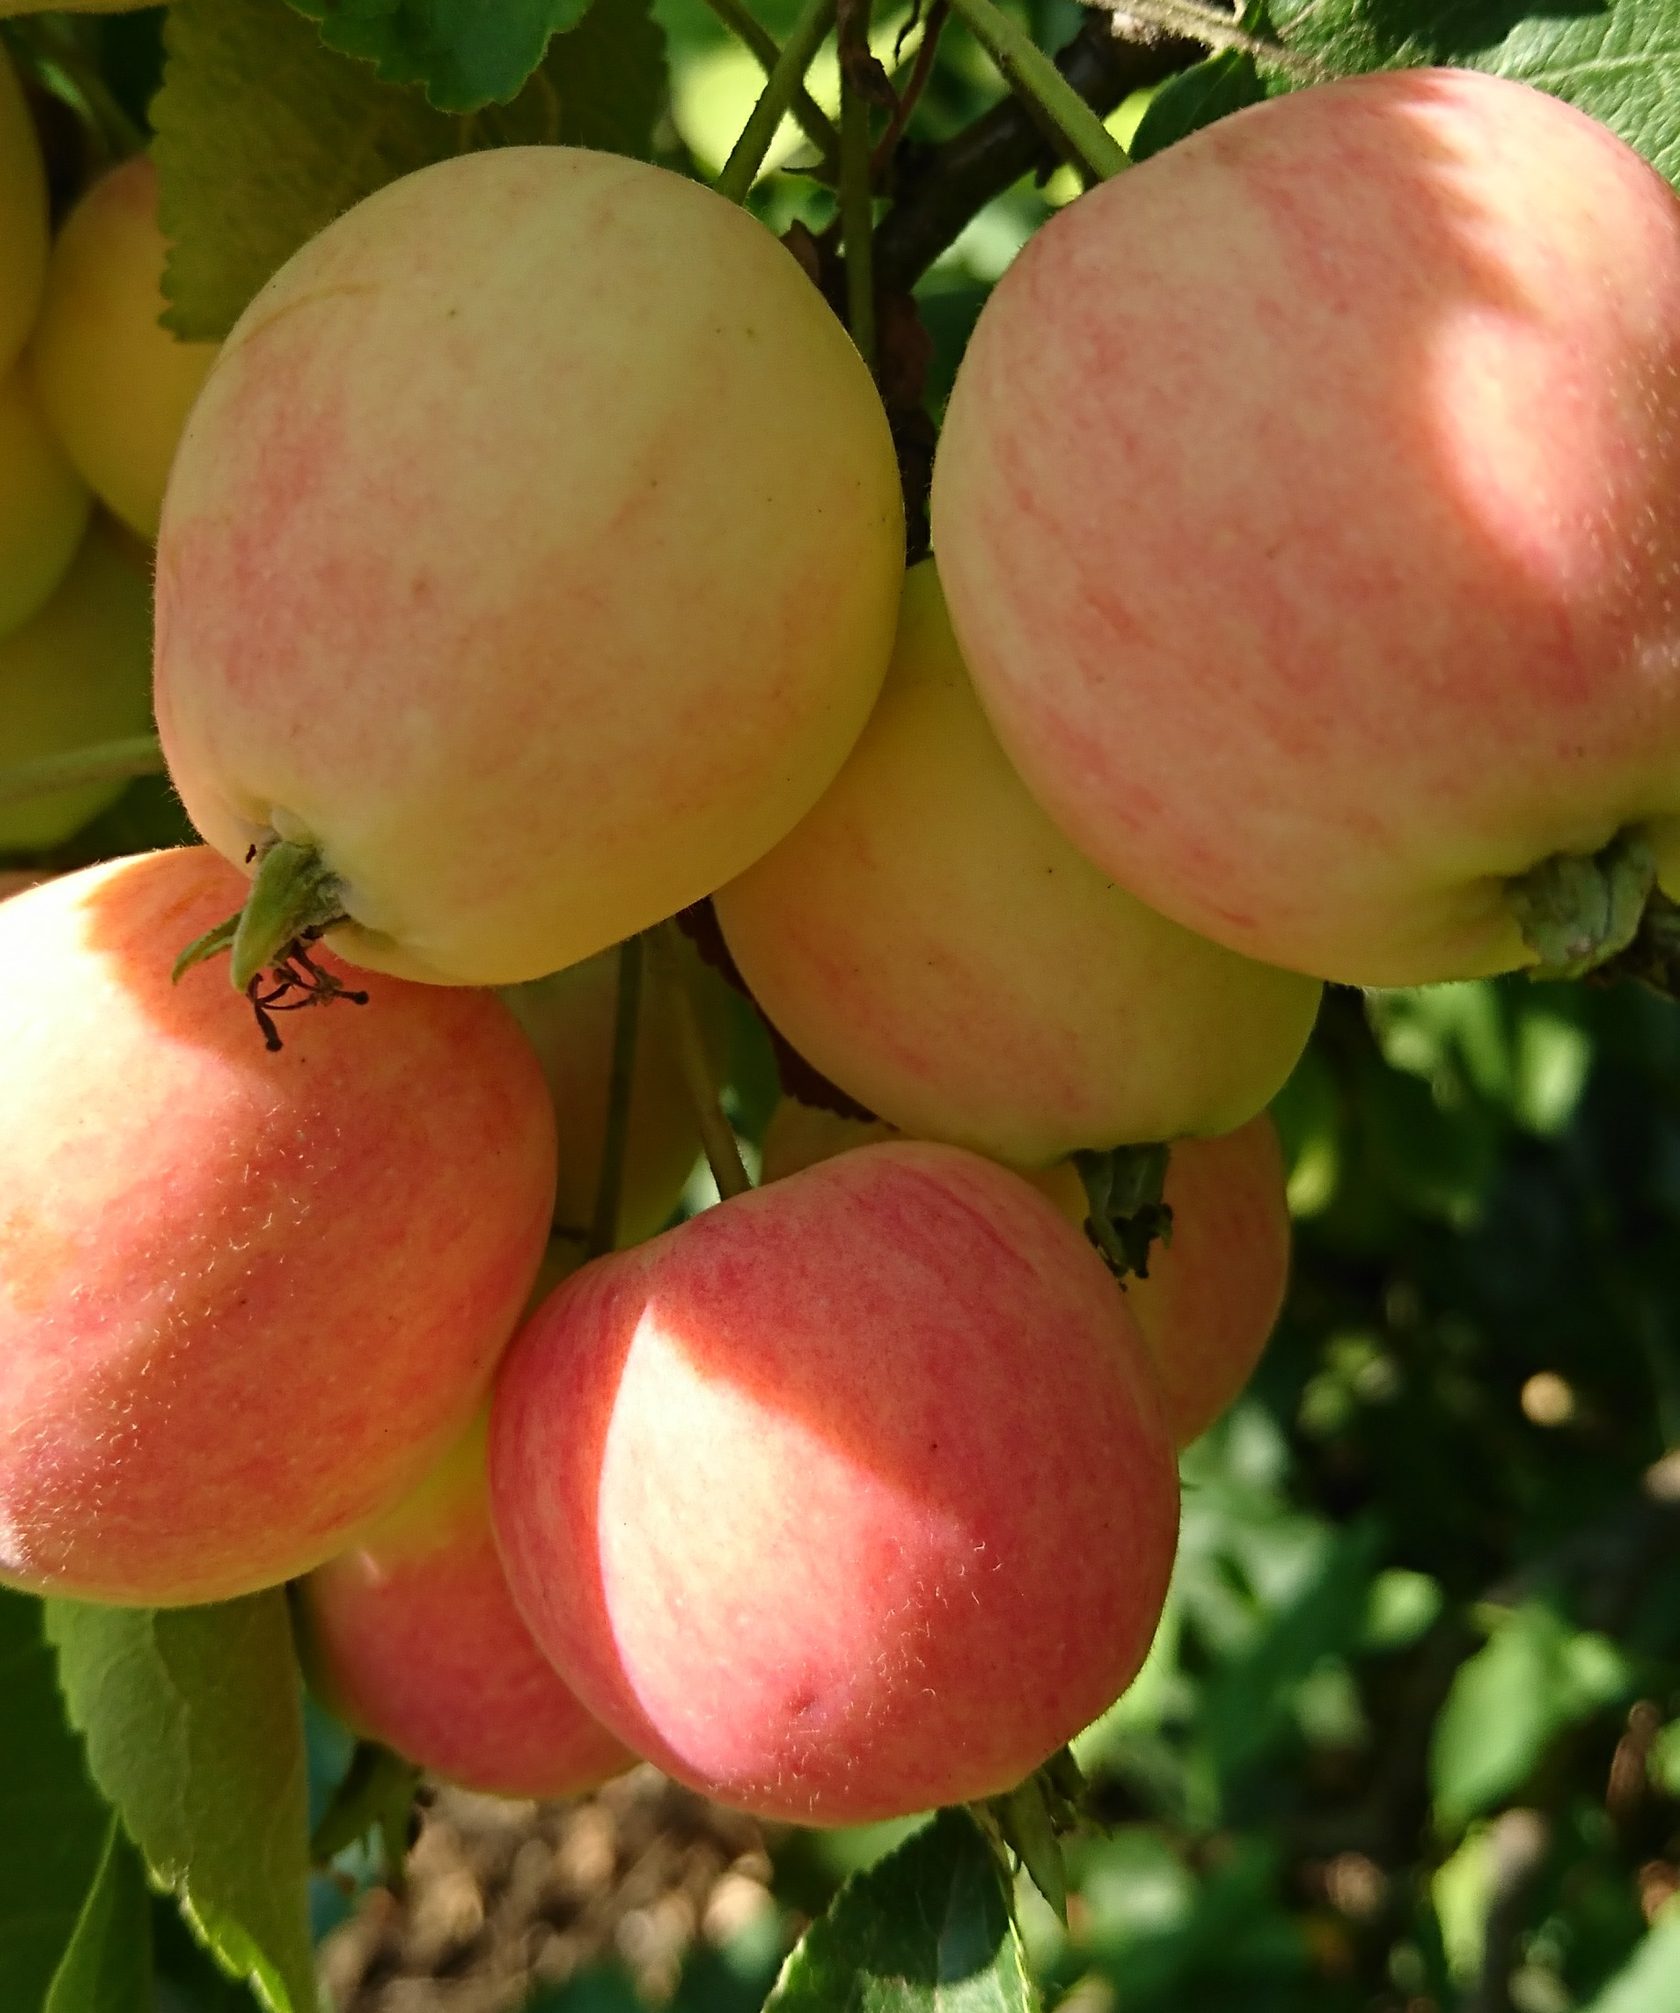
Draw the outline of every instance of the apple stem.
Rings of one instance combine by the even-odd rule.
[[[1165,1144],[1157,1143],[1105,1150],[1081,1150],[1071,1157],[1085,1189],[1088,1203],[1087,1233],[1118,1279],[1130,1274],[1146,1278],[1151,1248],[1155,1241],[1171,1242],[1172,1211],[1163,1198],[1170,1151]]]
[[[703,1035],[683,967],[680,936],[674,923],[667,921],[649,932],[650,948],[669,999],[677,1058],[694,1110],[705,1155],[721,1198],[726,1200],[750,1191],[753,1184],[742,1160],[737,1137],[721,1105]]]
[[[231,979],[235,992],[245,993],[260,973],[275,963],[293,942],[345,919],[340,881],[326,867],[314,846],[276,838],[262,850],[251,889],[231,937]]]
[[[596,1258],[612,1250],[617,1241],[641,1005],[644,956],[641,937],[633,936],[619,945],[613,1036],[609,1075],[607,1117],[591,1227],[585,1250],[586,1258]]]
[[[145,734],[86,746],[0,767],[0,807],[52,795],[67,789],[160,773],[165,765],[157,735]]]
[[[793,103],[811,63],[834,21],[837,0],[807,0],[766,80],[765,86],[715,185],[718,192],[737,204],[744,204],[783,119]]]
[[[1621,831],[1595,855],[1555,854],[1507,883],[1509,901],[1525,942],[1536,956],[1528,974],[1543,979],[1580,978],[1626,949],[1635,938],[1656,884],[1656,866],[1649,844],[1637,830]]]
[[[759,62],[767,77],[773,73],[783,52],[772,33],[751,13],[742,0],[704,0],[704,4]],[[837,181],[840,140],[833,123],[801,83],[790,98],[789,110],[822,157],[821,168],[824,179]]]
[[[1027,32],[992,0],[953,0],[953,7],[985,49],[1015,93],[1037,108],[1056,130],[1076,164],[1093,180],[1106,180],[1131,165],[1128,153]]]

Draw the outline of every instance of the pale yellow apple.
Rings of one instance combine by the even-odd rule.
[[[89,493],[41,416],[26,372],[17,369],[0,381],[0,639],[15,631],[42,607],[66,573],[86,530],[90,507]]]
[[[145,731],[150,719],[150,593],[146,572],[123,537],[96,519],[60,587],[34,619],[0,642],[0,768]],[[0,850],[41,851],[61,843],[120,794],[122,782],[89,784],[0,808]]]
[[[130,527],[148,540],[156,535],[165,484],[184,422],[216,351],[215,344],[182,342],[162,326],[165,243],[157,213],[157,175],[149,157],[136,156],[105,175],[80,198],[53,245],[40,317],[31,345],[32,368],[41,405],[75,465],[96,495]]]

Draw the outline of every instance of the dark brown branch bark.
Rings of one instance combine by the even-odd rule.
[[[1011,96],[945,142],[924,147],[901,146],[897,155],[896,200],[878,225],[875,241],[878,284],[892,290],[908,290],[952,243],[975,215],[1026,173],[1051,171],[1061,157],[1030,110]],[[1088,104],[1104,116],[1133,91],[1159,81],[1199,60],[1204,52],[1199,42],[1168,34],[1137,41],[1118,39],[1109,16],[1093,14],[1056,58],[1057,66]]]

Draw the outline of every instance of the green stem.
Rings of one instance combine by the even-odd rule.
[[[738,1140],[721,1105],[703,1034],[683,967],[682,940],[675,924],[667,921],[650,932],[649,941],[669,1002],[677,1059],[691,1100],[706,1157],[721,1198],[728,1199],[750,1191],[752,1184],[741,1157]]]
[[[953,0],[953,6],[1015,91],[1044,114],[1068,146],[1076,162],[1095,180],[1107,179],[1130,165],[1129,155],[1057,69],[1050,57],[992,0]]]
[[[757,59],[767,76],[772,75],[782,55],[781,46],[740,0],[704,0],[712,12]],[[832,122],[801,82],[794,92],[789,110],[821,155],[824,174],[830,179],[837,177],[841,138]]]
[[[847,317],[853,339],[865,363],[873,369],[875,358],[875,298],[872,247],[873,218],[872,159],[869,124],[869,101],[853,74],[844,48],[841,53],[841,140],[839,190],[839,215],[847,288]],[[868,60],[870,0],[857,0],[847,30],[859,43],[863,58]]]
[[[289,945],[309,932],[343,920],[342,887],[313,846],[275,839],[263,853],[231,942],[231,978],[235,990],[244,994],[254,978],[277,961]]]
[[[97,135],[107,155],[116,161],[145,150],[148,136],[116,99],[101,75],[96,60],[85,44],[89,24],[43,13],[13,24],[26,60],[46,89],[75,112]]]
[[[1172,1213],[1163,1198],[1170,1151],[1165,1144],[1155,1143],[1106,1150],[1081,1150],[1071,1157],[1085,1189],[1088,1206],[1088,1233],[1117,1278],[1132,1273],[1146,1278],[1151,1248],[1156,1239],[1170,1241]]]
[[[586,1247],[586,1258],[598,1257],[614,1249],[618,1233],[642,991],[643,947],[640,937],[631,937],[620,944],[612,1048],[608,1085],[608,1108],[592,1223]]]
[[[157,736],[148,734],[88,746],[0,767],[0,807],[83,786],[161,773],[165,766]]]
[[[807,0],[767,79],[766,84],[716,183],[718,192],[735,202],[744,204],[782,120],[790,108],[811,63],[833,23],[837,0]]]

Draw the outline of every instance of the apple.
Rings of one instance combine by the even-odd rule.
[[[504,990],[503,996],[537,1051],[555,1108],[560,1151],[554,1220],[575,1245],[591,1230],[608,1124],[609,1092],[620,960],[616,949],[546,977]],[[668,984],[657,962],[644,959],[616,1243],[639,1242],[662,1228],[674,1212],[701,1152],[699,1130],[675,1045]],[[693,958],[686,967],[720,1057],[725,1044],[711,1007],[717,995]]]
[[[988,300],[958,373],[934,469],[933,537],[957,634],[998,737],[1047,811],[1099,868],[1167,915],[1251,956],[1339,981],[1403,986],[1533,965],[1566,972],[1618,947],[1653,876],[1680,889],[1680,199],[1627,145],[1573,107],[1488,75],[1415,69],[1304,89],[1221,120],[1071,204],[1037,232]]]
[[[48,237],[48,204],[45,171],[35,130],[17,73],[4,47],[0,47],[0,376],[9,373],[25,343],[39,307],[47,259]]]
[[[38,411],[26,372],[16,369],[0,380],[0,642],[30,619],[46,602],[67,572],[88,523],[90,496]]]
[[[878,707],[837,780],[789,836],[714,898],[728,948],[762,1008],[802,1054],[863,1106],[916,1137],[948,1140],[1020,1165],[1044,1164],[1077,1150],[1227,1131],[1251,1118],[1280,1089],[1304,1046],[1319,1003],[1318,983],[1241,958],[1148,909],[1078,854],[1029,795],[991,733],[964,668],[931,563],[907,575],[895,652]]]
[[[820,295],[764,225],[693,181],[624,157],[547,145],[476,152],[423,169],[382,188],[307,244],[261,292],[228,338],[181,444],[160,532],[156,668],[159,720],[172,775],[197,828],[232,861],[296,870],[307,902],[282,911],[337,923],[330,940],[355,963],[437,981],[513,984],[580,961],[708,893],[774,844],[822,793],[864,723],[889,655],[903,553],[902,501],[889,427],[867,369]]]
[[[860,1823],[1008,1790],[1108,1705],[1137,1671],[1160,1616],[1176,1540],[1179,1501],[1173,1453],[1147,1353],[1116,1284],[1076,1229],[1021,1178],[972,1154],[933,1143],[867,1145],[704,1212],[643,1246],[591,1262],[541,1305],[516,1338],[495,1383],[489,1457],[493,1524],[516,1601],[538,1642],[589,1709],[626,1743],[690,1786],[759,1816],[822,1824]]]
[[[114,526],[95,520],[59,588],[30,622],[0,640],[0,768],[144,732],[150,724],[150,584],[143,560]],[[122,792],[121,780],[82,785],[0,807],[0,850],[37,852],[60,845]]]
[[[172,951],[227,913],[241,878],[212,851],[194,848],[122,859],[48,882],[0,904],[0,1223],[0,1580],[31,1591],[116,1603],[189,1604],[239,1595],[309,1570],[415,1485],[475,1414],[542,1255],[553,1191],[554,1123],[536,1060],[513,1020],[492,996],[377,980],[362,1007],[340,999],[284,1015],[284,1049],[267,1053],[246,1003],[203,967],[171,984]]]
[[[86,483],[111,510],[143,538],[155,538],[166,479],[186,417],[215,355],[215,344],[182,341],[161,324],[166,244],[159,221],[157,172],[149,157],[134,156],[103,176],[80,197],[53,243],[38,326],[29,347],[34,380],[42,409]]]
[[[538,1649],[514,1606],[492,1537],[485,1465],[486,1413],[411,1494],[358,1536],[352,1546],[304,1578],[295,1590],[301,1649],[312,1690],[349,1726],[459,1786],[492,1794],[540,1798],[574,1794],[632,1766],[635,1758],[587,1713]]]
[[[1230,1406],[1247,1383],[1277,1321],[1288,1277],[1291,1236],[1282,1148],[1270,1116],[1263,1113],[1227,1136],[1176,1141],[1168,1158],[1163,1199],[1171,1211],[1171,1234],[1151,1244],[1145,1276],[1129,1273],[1121,1286],[1154,1363],[1175,1445],[1185,1447]],[[762,1180],[777,1181],[865,1144],[900,1136],[881,1122],[845,1117],[783,1097],[771,1115],[762,1145]],[[1083,1227],[1089,1214],[1086,1191],[1071,1162],[1023,1172],[1027,1178],[1071,1223]]]
[[[1146,1276],[1128,1275],[1123,1288],[1157,1368],[1174,1443],[1184,1448],[1231,1405],[1251,1377],[1281,1310],[1289,1270],[1290,1229],[1283,1155],[1274,1122],[1264,1113],[1228,1136],[1180,1141],[1171,1149],[1163,1196],[1172,1213],[1170,1238],[1152,1245]]]

